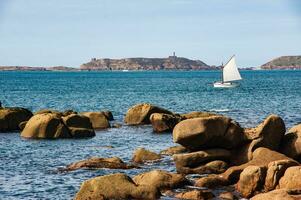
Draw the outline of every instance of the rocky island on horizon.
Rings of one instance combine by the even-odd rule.
[[[196,70],[220,70],[222,66],[209,65],[200,60],[194,60],[183,57],[177,57],[175,54],[166,58],[148,58],[144,57],[124,58],[119,59],[103,58],[93,58],[88,62],[83,64],[79,67],[55,66],[47,67],[41,66],[37,67],[29,66],[0,66],[0,71],[120,71],[124,70],[129,71],[169,70],[181,70],[185,71]],[[256,69],[267,70],[301,70],[301,56],[281,56],[270,61],[264,64],[259,67],[255,67],[239,68],[241,70],[252,70]]]
[[[82,64],[80,67],[81,70],[95,71],[106,70],[110,71],[113,70],[217,70],[221,67],[211,66],[207,65],[207,64],[200,60],[192,60],[187,58],[181,57],[177,57],[174,52],[173,56],[165,58],[150,58],[140,57],[132,58],[112,59],[108,58],[100,59],[93,58],[87,63]]]

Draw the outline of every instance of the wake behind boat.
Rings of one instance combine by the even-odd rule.
[[[220,82],[216,82],[212,85],[217,88],[231,88],[239,86],[239,83],[237,83],[232,81],[237,81],[242,79],[242,78],[240,74],[236,65],[235,56],[232,56],[225,66],[222,66],[222,79]]]

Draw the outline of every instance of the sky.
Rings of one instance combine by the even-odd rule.
[[[0,66],[8,65],[13,66],[17,65],[26,66],[56,66],[61,65],[73,67],[77,67],[93,58],[159,57],[166,57],[175,52],[177,56],[201,60],[210,65],[219,65],[235,54],[239,67],[256,67],[263,64],[276,57],[284,55],[301,55],[301,0],[295,0],[85,0],[0,0]]]

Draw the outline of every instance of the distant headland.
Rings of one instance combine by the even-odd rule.
[[[62,66],[43,67],[21,66],[0,66],[0,71],[124,71],[137,71],[160,70],[181,70],[185,71],[194,70],[220,70],[222,66],[209,65],[200,60],[194,60],[182,57],[179,57],[174,54],[173,55],[165,58],[147,58],[143,57],[129,58],[116,59],[106,58],[93,58],[88,62],[83,64],[78,68]],[[252,70],[256,69],[269,70],[290,70],[301,69],[301,56],[281,56],[270,61],[258,67],[239,68],[242,70]]]
[[[80,69],[79,68],[75,68],[62,66],[44,67],[40,67],[22,66],[0,66],[0,71],[80,71]]]
[[[293,69],[291,70],[297,69],[301,69],[301,56],[283,56],[274,59],[267,63],[261,66],[261,69],[269,70],[274,69],[280,70],[283,69]]]

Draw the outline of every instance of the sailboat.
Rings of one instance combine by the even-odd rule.
[[[227,63],[226,65],[222,66],[222,80],[218,82],[215,82],[213,85],[218,88],[230,88],[239,86],[240,85],[236,82],[232,82],[234,81],[237,81],[242,79],[241,75],[240,74],[236,65],[235,56],[234,54]]]

